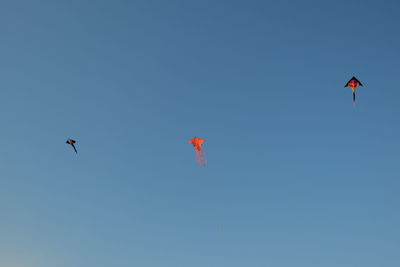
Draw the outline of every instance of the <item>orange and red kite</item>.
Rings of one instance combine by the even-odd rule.
[[[357,86],[363,86],[359,80],[355,77],[353,76],[346,84],[344,87],[350,87],[352,89],[353,95],[353,103],[355,103],[355,94]]]
[[[202,139],[197,137],[195,137],[189,141],[189,144],[191,144],[194,146],[196,153],[196,159],[197,163],[203,166],[207,163],[207,159],[206,159],[204,151],[202,147],[202,146],[205,142],[206,141]]]

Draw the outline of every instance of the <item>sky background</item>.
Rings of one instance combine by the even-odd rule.
[[[55,1],[1,0],[0,5],[0,266],[9,267],[240,267],[244,266],[303,267],[398,267],[400,263],[400,192],[399,89],[400,5],[398,1],[305,1],[137,0],[90,1],[82,0]],[[201,167],[196,164],[194,148],[186,142],[195,136],[204,138],[209,165]],[[357,92],[357,106],[352,105],[351,89],[343,87],[354,74],[364,85]],[[77,140],[78,155],[65,142],[68,137]]]

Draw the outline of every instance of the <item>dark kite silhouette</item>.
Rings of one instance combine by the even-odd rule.
[[[77,152],[77,150],[75,146],[76,141],[71,139],[69,139],[65,142],[68,144],[72,146],[75,152],[76,154]]]

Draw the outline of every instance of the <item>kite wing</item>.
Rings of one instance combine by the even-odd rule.
[[[203,145],[201,144],[205,143],[205,140],[198,138],[197,140],[197,144],[199,145]]]
[[[363,86],[361,82],[354,76],[346,83],[347,84],[343,87],[348,87],[350,82],[352,81],[356,81],[360,86]]]
[[[189,141],[189,144],[191,144],[195,146],[201,145],[206,142],[205,141],[205,140],[202,139],[197,137],[195,137]]]

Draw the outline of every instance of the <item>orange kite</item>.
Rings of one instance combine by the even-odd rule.
[[[196,153],[196,161],[199,165],[204,166],[207,162],[204,151],[202,147],[202,146],[205,142],[206,141],[202,139],[197,137],[195,137],[189,141],[189,144],[191,144],[194,146]]]

